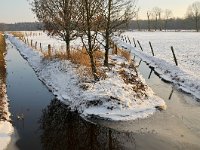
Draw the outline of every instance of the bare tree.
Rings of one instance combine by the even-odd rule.
[[[103,35],[105,39],[105,43],[104,47],[105,49],[105,53],[104,66],[107,66],[108,68],[108,57],[110,45],[110,39],[114,31],[123,25],[127,25],[130,20],[135,17],[135,0],[102,0],[104,1],[103,14],[105,21],[103,27],[104,32],[102,32],[102,36]]]
[[[36,15],[39,21],[43,22],[44,24],[45,29],[48,31],[49,35],[56,35],[63,39],[66,43],[66,51],[69,58],[70,54],[70,42],[76,35],[75,31],[76,27],[76,18],[77,20],[76,11],[76,2],[72,0],[34,0],[32,4],[33,8],[32,9],[33,11]]]
[[[139,21],[139,14],[140,8],[138,8],[138,10],[136,12],[136,20],[138,29],[140,32],[141,29]]]
[[[199,27],[200,15],[200,2],[198,1],[195,2],[191,5],[188,7],[187,12],[186,14],[188,18],[192,18],[195,22],[195,26],[197,33],[199,31]]]
[[[91,67],[93,75],[95,80],[98,80],[97,70],[94,57],[94,53],[97,49],[98,45],[97,43],[97,39],[101,25],[102,19],[102,4],[101,6],[102,0],[80,0],[79,3],[79,12],[78,16],[80,16],[78,26],[79,34],[80,38],[81,36],[82,42],[89,56],[90,60]]]
[[[168,20],[173,17],[173,14],[171,10],[167,9],[164,11],[164,19],[165,23],[164,24],[165,30],[166,32]]]
[[[161,26],[162,28],[161,21],[161,15],[162,11],[161,8],[157,7],[154,7],[152,10],[153,16],[155,20],[155,25],[154,23],[155,31],[156,31],[159,27],[161,31],[162,30]]]
[[[147,11],[147,15],[148,23],[148,31],[152,30],[151,29],[150,18],[152,14],[150,11]]]

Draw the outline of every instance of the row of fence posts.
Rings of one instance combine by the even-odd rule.
[[[177,66],[178,66],[178,62],[175,54],[173,46],[170,47],[173,55],[174,61],[176,65]],[[132,44],[130,38],[126,36],[121,36],[122,41],[126,42],[127,43]],[[152,55],[155,56],[154,50],[151,42],[149,40],[149,44],[151,51]],[[144,51],[140,42],[139,41],[138,39],[137,42],[142,52],[143,51]],[[137,47],[136,41],[134,37],[133,36],[133,41],[134,47]]]
[[[23,40],[25,44],[29,45],[34,48],[37,49],[38,47],[38,42],[36,41],[34,45],[33,47],[33,40],[30,41],[30,43],[29,43],[29,39],[27,38],[28,39],[24,38]],[[48,44],[48,56],[51,56],[52,54],[52,48],[50,44]],[[39,43],[39,49],[42,53],[43,52],[42,47],[42,43]]]
[[[175,54],[173,46],[171,46],[171,49],[173,56],[176,66],[178,66],[178,62]],[[132,44],[130,39],[128,39],[130,38],[125,36],[125,39],[124,36],[120,37],[123,39],[121,40],[127,43],[129,42],[129,44]],[[52,49],[50,44],[48,44],[48,56],[51,56],[52,54]],[[152,45],[150,41],[149,42],[150,48],[153,56],[155,56],[154,50]],[[117,50],[118,48],[116,44],[113,44],[113,49],[114,49],[116,54],[118,53]],[[141,50],[142,52],[143,50],[143,49],[141,44],[138,39],[137,42]],[[27,39],[24,38],[23,41],[27,44],[29,45],[29,41],[27,37]],[[135,47],[137,47],[135,38],[133,37],[134,48]],[[37,49],[37,45],[38,43],[36,40],[34,48]],[[31,40],[30,46],[33,47],[33,40]],[[40,50],[42,53],[42,45],[40,42]]]

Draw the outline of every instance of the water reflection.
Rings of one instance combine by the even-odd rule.
[[[172,89],[168,99],[171,100],[174,90],[172,87]]]
[[[153,69],[152,68],[149,74],[148,79],[150,79],[153,71],[155,70]]]
[[[135,140],[132,134],[127,132],[127,133],[117,131],[87,122],[83,119],[75,112],[71,112],[69,108],[68,108],[58,100],[52,100],[50,104],[47,108],[43,110],[43,114],[40,120],[40,129],[42,130],[41,141],[43,149],[49,150],[53,149],[60,150],[66,149],[73,150],[90,150],[107,149],[111,150],[126,149],[135,149]]]

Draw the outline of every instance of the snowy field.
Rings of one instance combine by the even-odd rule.
[[[152,55],[151,50],[149,45],[149,41],[151,42],[154,49],[155,57],[160,58],[165,60],[171,64],[175,64],[174,61],[172,53],[170,47],[173,46],[175,51],[176,56],[178,60],[178,64],[180,68],[190,74],[199,78],[200,80],[200,33],[192,32],[126,32],[122,34],[125,35],[129,37],[132,43],[133,36],[136,40],[139,40],[143,48],[145,53]]]
[[[150,66],[154,68],[154,70],[158,73],[160,77],[167,81],[171,82],[178,88],[188,93],[192,94],[195,98],[200,99],[200,67],[199,69],[200,62],[199,58],[200,54],[199,48],[200,46],[200,42],[199,44],[200,38],[199,33],[187,32],[166,32],[168,33],[162,32],[125,32],[123,37],[127,36],[131,39],[133,39],[133,35],[136,40],[139,40],[144,50],[145,51],[141,51],[137,43],[136,49],[132,41],[132,45],[123,41],[121,37],[116,37],[118,36],[113,37],[114,42],[120,47],[124,47],[130,51],[134,55],[138,56]],[[173,56],[170,47],[172,44],[175,49],[176,56],[178,60],[178,66],[176,66],[173,60]],[[155,57],[152,56],[149,44],[150,40],[154,48]]]

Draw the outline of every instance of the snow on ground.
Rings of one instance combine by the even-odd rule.
[[[200,63],[196,56],[199,56],[200,54],[195,47],[196,47],[200,44],[196,42],[192,42],[198,45],[192,46],[194,47],[186,51],[187,47],[187,46],[185,46],[186,48],[178,55],[177,55],[180,60],[180,55],[187,56],[191,55],[191,59],[187,61],[189,62],[193,60],[194,61],[193,64],[194,68],[190,66],[190,63],[185,62],[188,68],[191,68],[191,71],[187,71],[187,69],[183,69],[183,65],[182,67],[180,62],[180,67],[175,65],[169,58],[173,57],[172,56],[172,55],[169,56],[170,52],[170,48],[167,53],[165,49],[164,51],[161,47],[167,45],[167,42],[158,44],[161,48],[156,51],[155,50],[156,55],[155,57],[151,56],[153,55],[142,51],[138,48],[134,48],[131,44],[128,44],[124,42],[118,37],[114,37],[113,39],[118,45],[119,46],[125,47],[129,50],[131,50],[132,54],[137,56],[141,58],[141,59],[149,64],[149,66],[153,67],[154,69],[160,76],[161,77],[167,81],[173,82],[178,88],[186,92],[191,94],[197,98],[198,99],[200,99],[200,82],[199,65]],[[155,36],[154,33],[144,32],[147,36],[145,40],[148,42],[148,36]],[[183,48],[186,42],[182,41],[181,44]],[[162,41],[163,37],[160,37],[161,38],[156,40],[158,41]],[[145,52],[146,50],[147,52],[147,47],[143,47]],[[187,59],[183,57],[183,62],[187,60]],[[195,39],[190,40],[190,42],[195,41]],[[159,32],[155,34],[164,34]],[[183,34],[183,39],[185,39],[184,37],[184,33],[180,33]],[[173,37],[171,37],[173,42],[174,41]],[[160,50],[163,52],[157,52]],[[130,33],[126,33],[129,34],[130,37]],[[171,33],[174,34],[175,36],[175,33]],[[167,34],[169,33],[164,33]],[[169,35],[171,34],[170,32]],[[190,33],[193,34],[195,33]]]
[[[139,40],[143,48],[145,53],[151,55],[151,50],[149,44],[150,40],[154,49],[155,56],[164,60],[171,64],[175,64],[174,61],[172,53],[170,47],[173,46],[174,48],[180,69],[200,79],[200,58],[200,33],[194,32],[124,32],[123,35],[128,36],[132,42],[133,37],[137,40]]]
[[[66,44],[61,38],[54,36],[48,36],[46,32],[38,31],[26,31],[22,32],[25,36],[26,39],[28,39],[30,45],[32,39],[32,41],[33,47],[37,41],[38,46],[37,44],[38,48],[41,42],[42,49],[43,51],[47,51],[48,49],[48,45],[50,44],[52,48],[53,51],[61,51],[65,52],[66,50]],[[70,46],[72,48],[77,49],[81,49],[83,44],[82,45],[82,41],[80,37],[73,39],[72,41],[71,39]],[[99,41],[103,43],[103,40],[101,35],[99,33],[97,39],[97,43]],[[101,48],[101,45],[100,46]]]
[[[1,92],[5,94],[0,94],[4,96],[2,97],[0,97],[1,101],[5,104],[3,105],[4,111],[3,115],[5,120],[4,121],[0,121],[0,150],[6,149],[7,145],[9,144],[11,140],[11,136],[14,131],[14,129],[11,123],[9,122],[10,118],[9,119],[10,115],[8,108],[8,101],[6,93],[6,85],[1,83],[0,83],[2,87],[1,88],[2,91]]]
[[[89,80],[81,80],[81,77],[77,73],[77,69],[84,71],[84,68],[78,67],[67,60],[44,60],[42,55],[39,51],[35,51],[16,38],[8,34],[8,39],[14,44],[24,58],[26,58],[29,63],[35,71],[41,81],[43,81],[45,84],[53,93],[58,99],[71,106],[72,110],[78,110],[82,115],[87,116],[93,116],[93,115],[113,120],[132,120],[138,118],[144,118],[149,116],[156,112],[158,106],[165,107],[165,102],[161,98],[157,97],[149,87],[145,83],[144,79],[139,75],[135,78],[130,78],[131,82],[138,83],[136,84],[126,84],[118,72],[121,67],[120,67],[125,60],[118,56],[113,56],[110,58],[113,63],[116,64],[111,70],[106,72],[107,78],[103,79],[96,83],[91,81],[87,82]],[[126,76],[131,77],[135,75],[133,70],[128,70],[128,64],[125,64],[126,67],[121,72]],[[143,88],[138,94],[135,86]],[[49,40],[45,38],[41,40],[40,38],[41,42]]]

